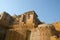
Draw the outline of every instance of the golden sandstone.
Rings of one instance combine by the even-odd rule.
[[[47,24],[42,22],[38,19],[38,15],[34,12],[36,11],[30,11],[28,12],[23,13],[25,14],[20,15],[16,16],[18,15],[11,16],[6,12],[2,12],[0,15],[0,40],[60,40],[60,22],[56,22],[51,24]]]

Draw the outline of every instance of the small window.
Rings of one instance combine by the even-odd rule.
[[[23,15],[23,19],[22,22],[26,23],[26,17],[27,16]]]
[[[30,19],[30,14],[28,14],[28,19]]]
[[[0,16],[1,18],[1,14]]]

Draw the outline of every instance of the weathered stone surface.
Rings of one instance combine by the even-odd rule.
[[[56,27],[54,26],[55,24],[53,26],[49,24],[47,24],[47,25],[39,20],[37,14],[35,13],[35,11],[30,11],[25,13],[21,15],[14,15],[14,16],[11,16],[7,12],[2,12],[3,14],[0,15],[0,40],[60,40],[60,36],[59,35],[60,35],[60,31],[58,31],[56,29],[57,26]],[[59,30],[60,28],[57,28]],[[59,23],[58,25],[60,25]],[[56,24],[57,25],[57,24]]]
[[[56,30],[60,31],[60,22],[57,22],[53,23],[54,26]]]
[[[16,30],[13,29],[9,30],[8,29],[5,40],[25,40],[24,37],[24,35],[18,32],[20,30]]]
[[[8,13],[4,12],[2,12],[2,14],[0,16],[0,26],[7,27],[8,27],[9,24],[11,24],[11,19],[12,19],[10,15]]]
[[[45,24],[41,24],[43,25],[40,25],[35,29],[31,32],[30,40],[50,40],[50,36],[52,35],[50,26]]]

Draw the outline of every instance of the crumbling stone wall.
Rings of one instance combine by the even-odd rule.
[[[60,31],[60,22],[57,22],[53,23],[54,26],[57,31]]]
[[[38,18],[37,13],[36,15],[35,11],[30,11],[25,13],[21,15],[16,16],[18,15],[12,16],[11,17],[8,13],[4,12],[2,13],[4,14],[0,15],[0,40],[48,40],[59,39],[58,36],[60,35],[56,35],[60,33],[60,32],[56,31],[54,27],[49,24],[47,25],[48,24],[43,24]]]
[[[11,28],[7,30],[5,40],[25,40],[26,39],[25,34],[26,36],[26,33],[24,29],[21,30],[18,24],[14,24]]]
[[[39,25],[36,29],[32,29],[34,30],[31,32],[30,40],[50,40],[50,36],[52,35],[50,26],[45,24],[41,24],[43,25]]]
[[[4,40],[5,38],[6,29],[0,29],[0,40]]]
[[[17,16],[15,15],[15,17],[13,17],[14,18],[14,20],[12,25],[13,28],[12,28],[12,30],[17,30],[17,31],[20,31],[18,33],[20,33],[24,35],[24,39],[28,40],[27,36],[31,34],[29,34],[30,32],[28,32],[35,27],[35,21],[34,20],[36,20],[34,19],[35,16],[34,16],[35,15],[33,11],[30,12],[27,12],[27,13]],[[13,25],[18,25],[18,26],[16,26],[17,28],[15,28],[15,26],[13,26]],[[19,30],[16,29],[19,28]],[[6,36],[6,39],[8,36]],[[37,21],[36,23],[38,23]],[[29,30],[29,31],[26,31]],[[10,36],[9,36],[10,39]],[[7,33],[9,33],[7,32]],[[12,39],[14,39],[12,38]],[[36,24],[37,25],[37,24]],[[12,34],[11,34],[12,35]],[[28,34],[28,35],[27,34]],[[11,39],[10,40],[11,40]]]
[[[42,22],[40,22],[37,15],[34,11],[29,11],[31,12],[26,12],[25,14],[19,15],[19,19],[21,20],[18,21],[23,22],[24,22],[24,23],[29,31],[30,30],[33,28],[34,28],[38,26],[38,24],[42,24]]]
[[[4,12],[3,11],[1,16],[0,14],[1,17],[0,22],[0,26],[9,27],[7,26],[12,23],[9,22],[11,21],[11,17],[8,13]]]

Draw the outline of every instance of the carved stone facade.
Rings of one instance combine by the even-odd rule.
[[[56,29],[55,31],[55,27],[51,24],[46,24],[40,21],[38,18],[37,13],[36,15],[35,11],[30,11],[28,12],[23,13],[25,14],[20,15],[16,16],[18,15],[11,16],[6,12],[2,12],[0,16],[0,40],[48,40],[59,39],[59,35],[58,34]]]

